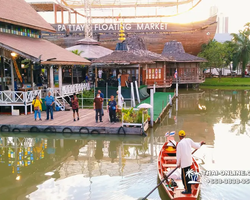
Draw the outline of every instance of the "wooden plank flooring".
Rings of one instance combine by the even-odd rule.
[[[81,126],[102,127],[119,127],[123,124],[120,122],[118,122],[114,124],[110,124],[108,114],[106,110],[104,110],[103,122],[100,122],[96,123],[95,118],[95,111],[92,109],[81,109],[79,110],[80,120],[78,121],[73,121],[73,112],[71,111],[58,111],[53,113],[55,119],[51,120],[46,120],[46,113],[44,110],[41,114],[42,118],[42,121],[37,120],[36,122],[34,119],[34,114],[24,115],[18,116],[4,115],[0,115],[0,124],[7,124],[12,125],[16,124],[21,125],[32,125],[36,126],[38,125],[55,126]]]

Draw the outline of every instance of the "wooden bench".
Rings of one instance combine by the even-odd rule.
[[[176,156],[166,156],[168,157],[164,157],[164,160],[176,160]]]
[[[168,168],[176,168],[177,166],[177,164],[162,164],[163,167]]]

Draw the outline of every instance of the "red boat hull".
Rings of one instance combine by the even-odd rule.
[[[197,199],[199,194],[200,188],[200,184],[193,184],[192,187],[192,193],[190,194],[185,195],[181,193],[184,189],[183,185],[181,180],[175,180],[178,186],[174,188],[174,191],[171,190],[169,186],[168,182],[164,181],[162,185],[163,185],[163,187],[170,199],[179,200],[192,200]],[[159,154],[158,159],[158,175],[160,180],[163,180],[164,176],[164,171],[165,173],[169,167],[171,171],[176,168],[176,151],[167,151],[166,149],[167,141],[163,146]],[[195,168],[197,172],[201,172],[199,166],[193,158],[193,163],[191,167],[191,168]]]

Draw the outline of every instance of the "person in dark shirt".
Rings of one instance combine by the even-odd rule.
[[[110,118],[110,122],[113,123],[117,122],[116,121],[116,116],[117,104],[115,100],[114,101],[114,97],[112,94],[110,100],[108,103],[108,110]]]
[[[101,98],[104,99],[104,94],[100,91],[102,90],[98,90],[98,94],[99,93]],[[103,104],[102,106],[102,110],[101,113],[103,117],[104,115],[103,108]]]
[[[102,110],[103,98],[102,99],[99,93],[95,96],[97,97],[94,99],[94,104],[93,102],[94,109],[96,112],[96,123],[98,123],[98,113],[99,115],[100,122],[102,122],[102,112],[101,114]]]
[[[75,93],[74,92],[73,97],[71,100],[72,104],[73,116],[73,120],[76,121],[75,116],[75,111],[77,114],[77,118],[78,116],[77,120],[79,120],[79,106],[78,99]]]

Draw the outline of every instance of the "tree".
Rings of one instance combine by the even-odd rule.
[[[83,54],[83,51],[79,51],[77,48],[76,50],[72,50],[71,52],[79,56],[81,55],[82,52]]]
[[[242,77],[244,77],[245,73],[246,65],[248,64],[250,57],[250,23],[248,23],[244,26],[244,30],[240,30],[239,33],[240,34],[231,34],[233,37],[232,41],[236,46],[236,52],[235,52],[233,57],[234,59],[234,68],[238,66],[238,64],[241,64],[242,70]]]
[[[201,67],[206,68],[210,68],[210,72],[211,72],[211,68],[214,68],[218,71],[220,79],[222,72],[222,68],[223,68],[229,65],[232,60],[233,52],[233,48],[231,44],[232,43],[225,42],[227,43],[220,43],[214,40],[211,40],[206,46],[206,44],[202,46],[202,50],[198,55],[198,56],[206,59],[208,61],[201,65]]]

